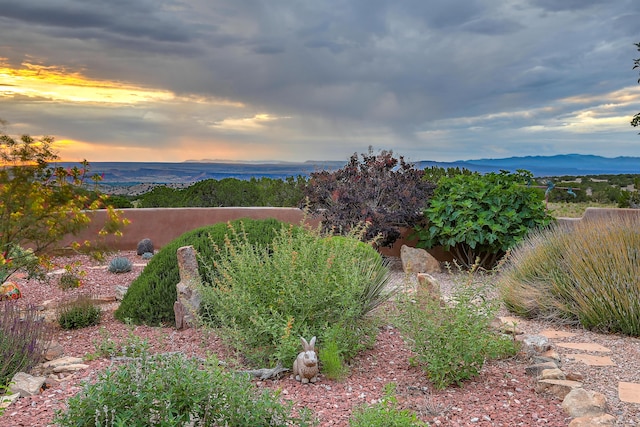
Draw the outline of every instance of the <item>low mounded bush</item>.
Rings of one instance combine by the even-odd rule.
[[[77,329],[97,325],[100,321],[102,313],[101,308],[95,305],[92,301],[90,297],[82,296],[74,300],[60,306],[57,311],[57,320],[62,329]]]
[[[128,258],[124,257],[116,257],[111,260],[109,264],[108,269],[111,273],[117,273],[115,274],[123,273],[131,271],[132,267],[132,263]]]
[[[552,227],[531,234],[512,251],[503,267],[499,286],[501,295],[508,309],[522,317],[551,319],[579,325],[589,329],[640,336],[640,215],[619,216],[614,214],[595,219],[568,223],[559,223]]]
[[[475,267],[465,275],[456,277],[466,277],[464,283],[456,283],[456,289],[450,299],[444,304],[426,290],[419,289],[415,296],[403,295],[399,302],[397,321],[399,327],[410,340],[414,354],[413,361],[422,367],[435,388],[442,389],[452,384],[460,386],[462,382],[478,375],[486,359],[496,359],[514,355],[517,351],[516,343],[512,338],[498,333],[489,326],[498,310],[500,302],[489,297],[491,289],[476,277]]]
[[[293,402],[281,403],[278,392],[256,388],[247,376],[223,370],[214,358],[203,361],[189,358],[180,353],[153,355],[143,354],[127,363],[108,368],[98,373],[97,381],[85,384],[84,389],[69,399],[67,411],[56,412],[55,423],[61,427],[92,426],[162,427],[191,426],[213,427],[220,426],[252,427],[257,426],[308,426],[312,425],[306,410],[300,417],[292,413]]]
[[[287,227],[279,231],[268,248],[253,245],[238,228],[221,247],[212,241],[216,254],[211,261],[201,257],[201,262],[209,267],[202,288],[202,318],[208,324],[218,328],[219,335],[249,361],[258,365],[280,362],[284,366],[290,366],[301,349],[299,337],[317,336],[320,348],[324,342],[333,341],[337,346],[337,354],[348,360],[367,344],[367,339],[375,339],[375,325],[367,315],[392,294],[384,288],[388,280],[389,268],[372,245],[360,241],[360,236],[327,236],[316,230],[304,230]]]
[[[41,361],[44,351],[48,348],[51,338],[50,329],[44,321],[39,318],[40,312],[34,307],[28,307],[22,310],[12,301],[0,302],[0,391],[7,386],[12,377],[20,371],[27,371]]]
[[[277,232],[285,224],[274,219],[255,220],[246,218],[232,221],[228,223],[219,223],[203,227],[187,232],[170,242],[155,254],[141,273],[131,284],[123,300],[115,313],[116,318],[122,321],[130,321],[137,324],[159,325],[164,324],[174,324],[175,320],[173,305],[177,298],[176,287],[180,280],[176,250],[183,246],[191,245],[202,257],[212,259],[215,254],[210,242],[210,237],[220,245],[224,245],[224,241],[229,229],[229,224],[236,228],[242,224],[248,240],[257,246],[264,247],[269,244]],[[204,278],[205,270],[201,265],[199,274]]]

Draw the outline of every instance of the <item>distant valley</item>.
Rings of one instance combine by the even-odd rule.
[[[199,162],[193,161],[178,163],[148,162],[91,162],[91,172],[103,175],[103,185],[129,187],[135,185],[148,188],[150,184],[169,184],[175,186],[182,186],[206,179],[215,179],[234,178],[246,180],[253,178],[267,177],[275,179],[284,179],[288,177],[307,176],[313,172],[323,170],[336,170],[346,165],[346,161],[324,161],[256,163],[226,162]],[[483,173],[505,170],[512,171],[523,169],[530,171],[537,177],[574,175],[575,176],[613,174],[640,174],[640,157],[625,157],[609,158],[592,155],[568,154],[569,155],[513,157],[500,159],[482,159],[451,162],[419,161],[415,163],[418,168],[435,166],[447,168],[453,167],[465,168]],[[74,163],[62,163],[61,166],[72,166]]]

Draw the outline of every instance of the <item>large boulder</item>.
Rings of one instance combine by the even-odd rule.
[[[196,252],[192,245],[178,248],[177,252],[180,280],[176,287],[177,293],[177,300],[174,304],[174,311],[176,324],[176,328],[179,329],[195,326],[202,299],[198,287],[201,283],[201,279],[199,273]]]
[[[419,248],[413,248],[406,245],[402,245],[400,255],[404,273],[440,273],[441,269],[440,264],[437,259],[430,254],[426,250]]]

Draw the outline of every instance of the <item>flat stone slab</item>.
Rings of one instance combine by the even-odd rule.
[[[565,380],[544,379],[538,381],[536,386],[535,391],[539,393],[548,393],[554,395],[560,399],[564,399],[566,395],[574,389],[582,387],[582,383],[580,382]]]
[[[630,403],[635,403],[640,404],[640,384],[636,383],[623,382],[619,382],[618,387],[619,400]]]
[[[502,323],[513,324],[513,323],[517,324],[522,323],[522,319],[516,317],[506,316],[501,316],[503,317],[498,317]]]
[[[551,330],[545,330],[540,332],[539,335],[545,336],[546,337],[550,339],[559,338],[568,338],[577,335],[577,334],[569,332],[555,330],[549,329]]]
[[[566,357],[570,359],[576,360],[584,363],[590,366],[616,366],[616,365],[609,356],[600,356],[585,354],[567,354]]]
[[[586,351],[601,352],[611,352],[611,350],[605,347],[595,343],[557,343],[557,346],[564,348]]]

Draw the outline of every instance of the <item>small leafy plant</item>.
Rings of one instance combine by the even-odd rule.
[[[133,325],[132,325],[126,337],[122,338],[114,339],[106,328],[100,328],[99,332],[100,336],[100,340],[94,340],[93,343],[96,349],[95,353],[85,356],[89,359],[94,359],[98,357],[138,357],[149,351],[150,345],[148,341],[134,334]]]
[[[77,329],[97,325],[100,321],[102,313],[101,308],[95,305],[92,301],[91,297],[82,296],[72,301],[62,305],[58,308],[57,317],[58,322],[63,329]]]
[[[417,418],[416,414],[407,409],[399,409],[397,399],[395,396],[396,383],[387,383],[384,389],[384,395],[380,402],[373,405],[369,405],[365,404],[356,408],[349,420],[349,427],[428,427],[427,423],[423,422]]]
[[[110,262],[108,269],[110,273],[123,273],[131,271],[132,267],[132,263],[128,258],[124,257],[114,257]]]
[[[81,279],[75,273],[66,271],[59,277],[58,284],[59,288],[63,290],[67,290],[77,288],[81,286]]]
[[[151,425],[159,427],[168,427],[192,425],[211,427],[226,425],[239,427],[268,426],[282,427],[295,425],[304,427],[312,425],[310,417],[304,410],[301,416],[292,416],[292,403],[280,403],[278,392],[256,389],[247,376],[239,375],[224,370],[214,357],[203,361],[188,357],[180,353],[152,355],[146,352],[124,364],[114,366],[99,373],[97,381],[85,384],[83,390],[68,400],[68,410],[57,412],[54,422],[61,427],[73,427],[82,425],[144,427]]]
[[[457,288],[450,300],[443,304],[440,299],[420,289],[414,297],[406,295],[401,299],[397,321],[400,328],[410,340],[415,355],[414,362],[422,366],[435,388],[442,389],[452,384],[461,385],[463,381],[478,375],[486,359],[494,359],[514,355],[517,351],[516,343],[511,338],[499,334],[491,329],[490,325],[499,306],[499,301],[488,298],[488,286],[475,279],[477,265],[465,274],[466,282],[456,284]]]

